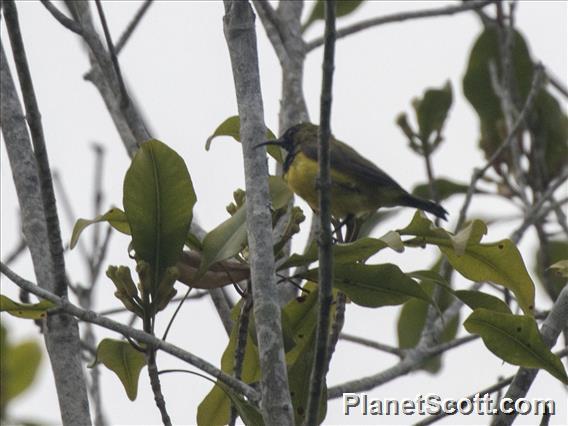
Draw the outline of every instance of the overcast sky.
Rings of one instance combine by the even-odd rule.
[[[473,110],[463,97],[461,83],[470,47],[482,28],[475,14],[461,14],[453,17],[411,21],[372,29],[344,39],[337,43],[332,120],[333,133],[373,161],[408,189],[427,178],[422,160],[411,152],[394,122],[398,112],[412,113],[411,100],[429,87],[439,87],[450,79],[455,99],[446,126],[444,146],[432,158],[437,175],[468,183],[473,168],[484,164],[477,147],[478,123]],[[147,118],[155,137],[177,150],[187,163],[198,198],[195,217],[206,230],[228,218],[224,207],[232,200],[233,190],[244,185],[240,146],[227,138],[215,140],[209,153],[204,150],[205,141],[219,123],[237,111],[229,59],[222,29],[223,6],[221,2],[156,2],[120,56],[121,67],[129,86]],[[93,141],[105,145],[104,206],[121,205],[123,177],[130,161],[96,88],[81,78],[89,68],[87,57],[76,36],[59,25],[38,2],[18,2],[21,24],[44,125],[51,165],[61,176],[77,217],[92,217]],[[516,368],[502,362],[477,341],[461,347],[445,357],[445,368],[437,377],[415,372],[368,393],[375,398],[410,398],[435,391],[443,398],[458,398],[495,383],[499,377],[514,373]],[[551,73],[566,84],[567,66],[567,3],[563,1],[519,2],[516,22],[529,44],[533,58],[541,60]],[[169,340],[218,365],[227,339],[208,298],[186,305],[175,322]],[[102,369],[104,407],[111,424],[153,424],[161,421],[150,391],[146,370],[141,375],[138,400],[130,403],[115,375]],[[161,382],[172,420],[177,424],[194,424],[197,405],[211,387],[209,382],[191,375],[164,375]],[[331,385],[380,371],[397,362],[395,357],[342,342],[334,356],[329,381]],[[47,422],[59,422],[57,400],[47,357],[34,389],[14,402],[10,414]],[[396,318],[400,308],[366,309],[348,305],[345,331],[396,345]],[[262,86],[266,125],[276,132],[282,75],[275,55],[257,19]],[[2,142],[1,166],[1,250],[3,260],[18,240],[17,202],[5,149]],[[454,3],[441,1],[375,2],[364,4],[355,14],[338,22],[338,27],[369,17]],[[312,121],[318,121],[322,48],[309,54],[305,70],[305,94]],[[566,394],[557,380],[541,371],[527,397],[556,398],[566,420]],[[103,3],[115,40],[140,5],[136,1]],[[427,267],[436,254],[433,249],[381,255],[377,262],[395,261],[404,271]],[[513,211],[508,203],[481,197],[473,202],[471,213],[486,218]],[[378,419],[342,415],[339,399],[329,403],[326,424],[372,424]],[[115,234],[106,264],[132,264],[127,255],[128,238]],[[1,315],[14,340],[38,336],[34,325]],[[96,307],[100,310],[118,306],[110,280],[100,279]],[[77,252],[66,256],[69,275],[75,283],[86,279],[86,270]],[[536,241],[531,231],[519,246],[532,274],[532,259]],[[414,214],[409,208],[379,230],[379,234],[404,226]],[[490,226],[487,241],[507,237],[515,224]],[[12,267],[25,278],[35,280],[29,259],[22,258]],[[164,353],[158,358],[159,368],[188,368]],[[444,205],[450,213],[450,228],[455,222],[462,199],[457,197]],[[64,241],[69,240],[72,225],[59,206]],[[16,287],[2,278],[2,294],[17,296]],[[537,308],[547,308],[549,301],[537,287]],[[317,23],[307,33],[308,41],[321,34],[323,27]],[[459,418],[463,424],[487,423],[487,418]],[[393,418],[380,421],[403,425],[409,419]],[[161,313],[160,328],[166,323],[171,310]],[[103,330],[97,330],[97,338],[113,335]],[[5,25],[1,24],[2,41],[6,40]],[[457,282],[464,289],[468,284],[466,280]],[[519,424],[535,422],[519,418]]]

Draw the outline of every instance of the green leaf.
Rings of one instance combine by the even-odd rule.
[[[487,226],[481,220],[474,220],[460,230],[457,234],[449,237],[453,248],[456,255],[461,256],[463,255],[468,247],[479,244],[482,238],[487,232]]]
[[[431,299],[416,282],[401,271],[396,265],[387,263],[378,265],[354,264],[337,264],[334,268],[334,287],[342,291],[355,303],[362,306],[373,308],[392,305],[399,305],[407,301],[412,297],[431,303]],[[317,281],[318,275],[318,268],[306,272],[303,276],[311,281]]]
[[[504,118],[499,97],[495,92],[490,73],[491,66],[495,66],[499,80],[502,74],[497,30],[493,27],[487,27],[476,40],[470,54],[466,72],[463,79],[463,89],[465,96],[477,112],[480,120],[481,137],[480,146],[484,152],[487,159],[491,157],[495,150],[500,146],[506,135]],[[521,33],[515,31],[512,43],[513,47],[511,68],[513,72],[513,80],[517,86],[513,91],[520,96],[519,100],[523,105],[529,92],[533,76],[533,62],[529,53],[528,47]],[[512,160],[508,154],[503,154],[499,160],[510,165]]]
[[[448,80],[442,89],[430,89],[426,90],[422,98],[414,100],[414,104],[419,130],[419,135],[422,141],[429,141],[433,132],[439,133],[443,127],[452,103],[452,90],[450,82]]]
[[[308,352],[313,345],[317,315],[317,287],[311,283],[307,283],[305,287],[310,293],[306,296],[299,297],[291,301],[283,308],[282,317],[287,319],[283,321],[284,333],[294,339],[295,345],[286,355],[286,361],[289,368],[289,377],[295,377],[301,366],[296,362],[304,362]],[[229,419],[231,396],[218,386],[218,382],[201,403],[198,408],[197,421],[198,425],[209,425],[226,424]],[[260,370],[258,352],[251,336],[247,334],[242,371],[242,380],[247,383],[257,382],[260,378]],[[221,369],[228,374],[232,374],[234,370],[234,361],[237,342],[237,323],[242,301],[241,301],[231,310],[231,317],[235,324],[231,332],[230,338],[221,360]],[[253,422],[247,423],[242,416],[246,424],[261,424]],[[305,375],[302,382],[305,388]]]
[[[97,347],[95,363],[101,363],[116,374],[122,383],[129,399],[133,401],[137,398],[138,382],[141,369],[146,365],[146,359],[145,355],[137,350],[129,343],[125,341],[116,340],[107,338],[102,340]]]
[[[244,249],[247,240],[246,225],[246,206],[241,206],[231,217],[209,232],[205,237],[203,241],[202,262],[196,276],[196,281],[200,277],[215,263],[232,257]]]
[[[501,313],[480,308],[474,311],[464,322],[464,326],[468,332],[481,336],[486,347],[504,361],[512,364],[529,368],[540,368],[544,369],[564,383],[568,383],[568,377],[562,363],[558,357],[551,352],[542,339],[535,320],[530,316]]]
[[[435,241],[440,242],[449,242],[450,233],[441,228],[436,226],[422,211],[417,210],[412,219],[409,225],[404,228],[396,231],[401,235],[410,235],[418,237],[424,243],[429,242],[435,244]]]
[[[470,245],[463,256],[457,255],[453,250],[443,247],[439,247],[447,257],[451,265],[463,276],[473,281],[490,281],[509,289],[515,294],[518,304],[527,315],[531,315],[534,308],[534,300],[535,294],[534,285],[527,271],[522,258],[517,248],[511,240],[503,240],[495,243]]]
[[[428,309],[428,304],[418,299],[411,299],[403,305],[401,310],[397,325],[399,348],[404,349],[414,348],[419,342],[426,321]],[[458,317],[456,317],[445,324],[444,330],[440,339],[440,343],[444,343],[452,340],[456,337],[460,322]],[[440,355],[431,358],[424,362],[420,368],[432,374],[438,373],[442,368],[442,356]]]
[[[481,137],[480,146],[485,153],[486,158],[490,158],[494,151],[500,146],[506,135],[506,128],[499,98],[495,92],[491,79],[490,68],[492,63],[497,68],[498,79],[502,74],[497,29],[488,27],[476,40],[470,55],[467,69],[463,81],[464,94],[475,109],[480,119]],[[537,96],[527,124],[533,138],[533,147],[538,147],[539,153],[530,153],[543,159],[544,164],[538,164],[538,161],[531,161],[529,175],[533,185],[545,185],[562,171],[568,154],[568,119],[559,102],[543,88]],[[512,65],[514,87],[513,92],[519,95],[518,101],[520,105],[524,104],[529,93],[534,73],[534,64],[529,52],[529,48],[521,33],[515,31],[513,40]],[[498,160],[511,166],[513,161],[509,152],[504,152]]]
[[[371,235],[375,228],[386,220],[394,216],[402,210],[383,210],[381,209],[376,211],[355,219],[361,222],[359,234],[359,238],[367,237]]]
[[[481,237],[486,231],[486,225],[478,219],[472,222],[455,236],[441,228],[436,227],[423,213],[417,212],[408,226],[398,232],[402,235],[412,235],[418,238],[406,242],[407,245],[417,245],[432,244],[437,245],[446,256],[451,265],[463,276],[473,281],[490,281],[509,289],[515,294],[518,303],[525,313],[530,314],[534,308],[534,285],[525,266],[522,258],[517,248],[511,240],[503,240],[493,243],[480,243]]]
[[[38,303],[32,304],[18,303],[3,295],[0,295],[0,312],[6,312],[13,316],[21,318],[37,320],[46,317],[47,311],[55,306],[51,301],[43,300]]]
[[[351,243],[337,243],[332,246],[334,262],[336,264],[351,263],[365,260],[389,245],[383,240],[375,238],[366,237],[357,240]],[[279,268],[279,270],[301,266],[306,266],[318,260],[318,252],[317,243],[313,242],[304,254],[292,254]]]
[[[90,220],[89,219],[79,218],[74,225],[70,242],[70,249],[73,249],[76,245],[81,234],[86,227],[93,224],[106,221],[115,229],[123,234],[130,235],[130,227],[125,213],[120,208],[112,208],[104,214]]]
[[[453,293],[457,297],[469,307],[473,310],[480,308],[483,308],[492,311],[508,314],[512,313],[510,309],[506,303],[497,297],[490,294],[479,291],[467,290],[458,290]]]
[[[194,280],[198,280],[214,263],[233,257],[245,248],[247,239],[246,226],[246,202],[228,219],[207,234],[203,241],[202,262]],[[285,207],[291,199],[293,194],[284,182],[280,176],[269,176],[269,187],[273,209],[277,210]]]
[[[346,16],[350,14],[354,11],[361,6],[364,0],[341,0],[336,3],[336,17],[338,18]],[[307,20],[302,27],[302,31],[304,31],[316,21],[319,20],[324,20],[324,2],[321,0],[317,0],[319,1],[315,2],[311,12]]]
[[[434,267],[436,270],[433,269],[429,270],[421,270],[409,272],[405,273],[411,277],[419,280],[423,282],[428,282],[440,285],[446,290],[451,291],[450,283],[436,271],[439,267],[437,263]]]
[[[124,178],[123,202],[126,215],[131,228],[133,244],[137,258],[149,262],[153,277],[154,293],[167,267],[175,265],[179,258],[188,233],[192,217],[192,211],[196,198],[191,179],[184,161],[176,152],[160,141],[151,140],[142,144]]]
[[[539,161],[531,161],[529,164],[529,172],[531,183],[539,187],[543,187],[554,178],[559,176],[566,165],[568,156],[568,117],[559,102],[543,88],[537,96],[528,125],[533,138],[532,149],[536,158],[542,157],[543,164],[539,164]]]
[[[264,422],[261,411],[256,407],[223,383],[218,381],[216,386],[219,386],[235,407],[239,416],[245,425],[249,425],[260,426],[264,425]],[[217,424],[215,423],[200,423],[198,419],[198,425],[204,424],[209,425]]]
[[[40,346],[36,341],[30,340],[23,341],[13,345],[7,340],[7,330],[1,325],[0,354],[0,413],[5,414],[8,402],[23,393],[31,386],[36,376],[41,363],[42,353]]]
[[[215,137],[224,136],[232,137],[235,141],[240,142],[240,120],[239,116],[231,116],[221,123],[215,130],[212,135],[207,138],[205,148],[208,152]],[[267,146],[267,151],[277,162],[282,163],[283,161],[281,149],[277,146]],[[266,128],[266,136],[267,140],[274,140],[277,138],[270,129]]]
[[[315,336],[315,326],[314,331],[309,337],[306,336],[307,343],[304,348],[302,355],[298,357],[294,364],[289,367],[288,374],[289,387],[294,411],[295,425],[301,425],[305,424],[309,393],[309,386],[307,386],[307,380],[310,376],[313,365],[314,358]],[[325,418],[327,413],[327,385],[324,380],[320,402],[318,420],[317,424],[321,424]]]
[[[461,183],[454,182],[444,178],[439,178],[434,180],[434,187],[440,202],[454,195],[467,193],[468,189],[468,185]],[[422,198],[430,199],[432,196],[429,183],[416,185],[412,191],[412,195]]]
[[[271,206],[273,210],[277,210],[281,209],[286,208],[288,204],[291,200],[293,196],[293,193],[283,179],[279,176],[269,176],[269,188],[271,200]]]

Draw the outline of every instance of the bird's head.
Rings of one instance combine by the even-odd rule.
[[[314,124],[305,122],[303,123],[297,124],[287,129],[282,136],[275,140],[267,141],[257,145],[257,148],[262,146],[271,145],[279,146],[288,152],[288,154],[293,154],[297,152],[302,143],[312,141],[317,141],[317,137],[318,127]]]

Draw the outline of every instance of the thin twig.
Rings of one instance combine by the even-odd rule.
[[[320,105],[320,119],[318,135],[318,158],[319,172],[317,186],[319,190],[319,208],[320,226],[318,242],[319,254],[318,298],[319,306],[315,343],[315,355],[310,377],[309,393],[305,419],[305,425],[315,425],[319,416],[321,397],[329,364],[327,358],[331,307],[333,300],[332,286],[333,278],[333,266],[331,216],[331,165],[330,154],[332,93],[336,34],[335,26],[336,12],[336,5],[335,0],[328,0],[324,3],[325,13],[325,37],[324,55],[322,67],[323,72]]]
[[[60,297],[19,276],[0,261],[0,272],[18,286],[42,299],[53,302],[60,309],[81,320],[95,324],[155,348],[160,349],[194,366],[218,379],[234,390],[254,403],[258,402],[260,398],[259,393],[251,387],[218,369],[208,362],[178,347],[141,330],[132,328],[91,311],[83,309],[69,302],[67,298]]]
[[[93,190],[93,217],[97,216],[102,212],[103,192],[102,188],[103,182],[104,157],[105,153],[103,144],[93,143],[92,148],[95,154],[94,167]],[[91,252],[93,256],[96,254],[99,248],[100,227],[95,224],[95,228],[92,234],[93,235]],[[92,258],[91,267],[92,268],[94,261]]]
[[[83,32],[81,26],[75,21],[71,19],[66,16],[55,6],[48,0],[40,0],[44,6],[58,22],[66,28],[80,36],[83,36]]]
[[[102,7],[101,0],[95,0],[95,2],[106,40],[107,46],[117,79],[118,81],[120,93],[120,103],[121,109],[125,110],[129,105],[130,101],[122,75],[118,60],[107,23],[105,15]]]
[[[495,0],[486,0],[484,1],[469,1],[460,5],[441,8],[436,8],[419,11],[406,12],[365,20],[338,30],[337,33],[337,39],[339,39],[366,29],[390,23],[401,22],[408,20],[444,16],[448,16],[463,12],[482,9],[488,5],[495,2]],[[312,41],[307,43],[306,48],[308,52],[324,44],[324,39],[320,37]]]
[[[188,297],[192,289],[192,287],[188,287],[188,288],[185,294],[179,302],[179,303],[170,320],[163,335],[162,340],[166,341],[167,340],[167,336],[172,325],[183,304],[184,304]]]
[[[16,246],[13,250],[9,252],[5,259],[1,261],[5,264],[9,265],[13,262],[23,253],[24,253],[27,247],[25,240],[22,236],[20,238]]]
[[[62,208],[64,216],[66,219],[69,226],[72,227],[77,217],[70,202],[66,189],[60,176],[58,171],[54,169],[52,177],[55,189],[58,193],[60,204]],[[79,251],[84,259],[89,259],[89,253],[85,245],[83,240],[79,239],[77,246]]]
[[[511,239],[516,243],[518,243],[527,229],[541,218],[546,216],[550,211],[556,208],[554,204],[543,211],[542,208],[545,202],[549,200],[556,190],[568,180],[568,168],[565,168],[561,174],[556,180],[556,181],[550,184],[547,189],[533,206],[526,212],[522,224],[512,233]]]
[[[404,350],[388,345],[383,344],[372,340],[357,336],[352,335],[347,333],[341,333],[339,337],[343,340],[355,343],[381,351],[395,355],[401,358],[404,356]]]
[[[119,38],[116,44],[116,54],[118,55],[124,47],[132,35],[134,31],[140,23],[151,5],[153,4],[153,0],[146,0],[139,9],[134,16],[131,21],[126,28]]]

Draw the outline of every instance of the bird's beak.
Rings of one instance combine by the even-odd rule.
[[[259,144],[255,146],[255,149],[257,149],[263,146],[267,146],[272,145],[279,146],[283,148],[283,143],[280,139],[276,139],[274,140],[266,141]]]

